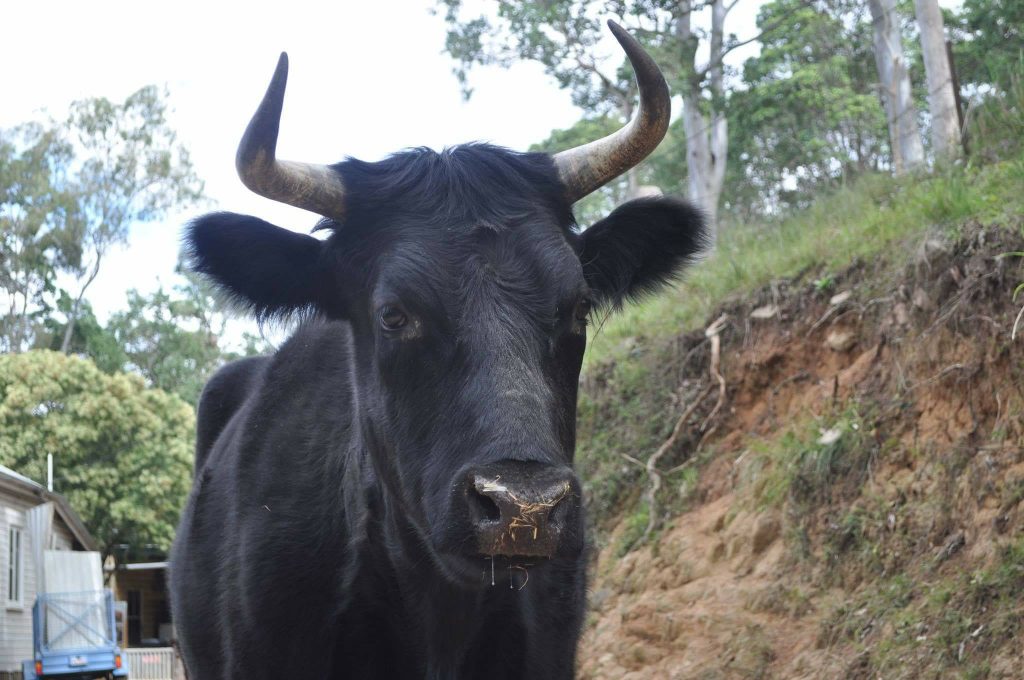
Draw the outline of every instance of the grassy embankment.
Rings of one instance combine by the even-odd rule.
[[[1024,225],[1024,88],[1017,86],[1009,98],[975,111],[970,162],[898,180],[869,175],[818,198],[808,209],[759,224],[723,224],[714,254],[691,269],[680,286],[594,324],[579,403],[578,461],[602,562],[593,587],[620,595],[608,571],[631,549],[641,563],[690,564],[699,553],[675,554],[659,538],[694,545],[707,538],[695,522],[702,504],[727,496],[730,506],[716,530],[728,535],[733,518],[779,517],[784,554],[764,593],[734,612],[726,601],[706,605],[727,621],[772,617],[772,626],[795,626],[811,639],[787,636],[764,659],[763,669],[794,662],[791,647],[803,648],[808,668],[834,669],[844,677],[1002,677],[1019,662],[1011,643],[1024,631],[1024,392],[1019,343],[1009,338],[1020,300],[1012,300],[1023,274]],[[675,445],[658,462],[657,530],[643,543],[649,521],[648,476],[639,465],[668,440],[681,413],[700,401]],[[728,397],[717,411],[704,329],[723,312],[732,314],[722,340],[722,373],[728,376]],[[701,579],[734,568],[733,583],[750,572],[731,542],[724,558],[712,554]],[[844,314],[843,322],[857,337],[856,351],[836,351],[823,342],[829,326]],[[775,303],[785,312],[769,320],[751,321],[750,311]],[[598,633],[621,612],[594,607]],[[838,292],[850,293],[851,306],[837,308],[830,299]],[[659,580],[647,572],[630,576],[639,584]],[[623,608],[641,596],[631,591],[616,602]],[[670,608],[673,598],[661,592],[656,598]],[[694,602],[683,586],[678,601]],[[628,636],[614,641],[632,649]]]
[[[800,277],[825,290],[832,286],[831,275],[858,261],[886,260],[897,266],[911,255],[929,234],[949,239],[968,221],[1014,225],[1024,211],[1024,156],[979,167],[951,168],[930,176],[901,178],[869,176],[818,200],[806,210],[773,223],[723,226],[714,254],[688,271],[684,282],[676,289],[625,309],[598,323],[585,360],[585,376],[601,374],[602,383],[610,388],[597,397],[584,385],[580,401],[579,466],[590,491],[591,509],[599,524],[622,509],[623,502],[633,497],[640,470],[623,462],[622,452],[643,460],[667,438],[675,419],[666,395],[677,387],[665,381],[674,341],[683,332],[703,329],[716,309],[734,298],[781,279]]]

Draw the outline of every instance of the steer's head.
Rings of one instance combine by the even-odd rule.
[[[450,577],[480,576],[481,557],[505,556],[514,562],[578,558],[583,542],[580,484],[572,472],[577,388],[589,320],[596,309],[613,308],[668,281],[703,247],[704,235],[700,214],[680,200],[654,198],[629,202],[585,231],[576,226],[570,206],[642,160],[662,140],[669,121],[669,94],[656,64],[621,27],[610,25],[634,66],[641,95],[640,113],[629,125],[608,137],[556,155],[516,153],[489,145],[468,145],[445,151],[410,150],[373,164],[351,159],[329,167],[276,160],[275,150],[287,72],[285,55],[238,149],[237,166],[243,182],[259,194],[325,215],[326,240],[297,234],[250,217],[220,213],[194,221],[187,236],[196,267],[263,318],[305,310],[348,323],[336,327],[352,336],[354,401],[356,425],[384,485],[388,505],[406,519]]]

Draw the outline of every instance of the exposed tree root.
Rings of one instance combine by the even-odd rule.
[[[657,495],[662,485],[662,475],[657,466],[661,458],[675,447],[683,433],[691,417],[713,388],[711,382],[703,387],[677,420],[669,437],[648,459],[646,463],[626,454],[622,454],[626,460],[643,468],[648,478],[649,482],[644,498],[648,508],[648,523],[640,540],[646,542],[656,527],[658,522]],[[719,412],[724,404],[726,396],[726,382],[720,370],[721,339],[720,334],[728,319],[728,315],[722,315],[706,329],[705,334],[711,343],[711,352],[709,373],[712,379],[718,383],[718,398],[714,407],[698,430],[706,435],[710,432],[707,426]],[[692,461],[692,457],[683,463],[673,468],[667,474],[680,470]]]

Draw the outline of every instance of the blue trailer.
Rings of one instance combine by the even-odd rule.
[[[58,680],[94,678],[128,678],[128,667],[117,643],[113,595],[109,588],[104,590],[67,593],[45,593],[38,595],[33,608],[33,640],[34,658],[23,662],[23,680],[51,678]]]

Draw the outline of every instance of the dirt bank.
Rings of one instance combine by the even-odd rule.
[[[580,652],[582,678],[1024,678],[1024,418],[1024,340],[1010,341],[1017,309],[1011,294],[1023,276],[1019,258],[1005,255],[1024,248],[1018,229],[973,225],[954,241],[933,237],[877,262],[861,262],[832,276],[812,271],[726,305],[708,321],[721,318],[717,342],[701,331],[679,335],[669,346],[648,349],[639,360],[653,362],[673,387],[655,397],[665,401],[665,439],[680,415],[686,414],[680,435],[657,461],[660,483],[650,523],[644,494],[652,478],[642,467],[653,451],[625,452],[623,465],[638,479],[615,517],[603,519],[604,536],[592,578],[591,614]],[[600,367],[589,374],[585,388],[598,400],[606,388]]]

